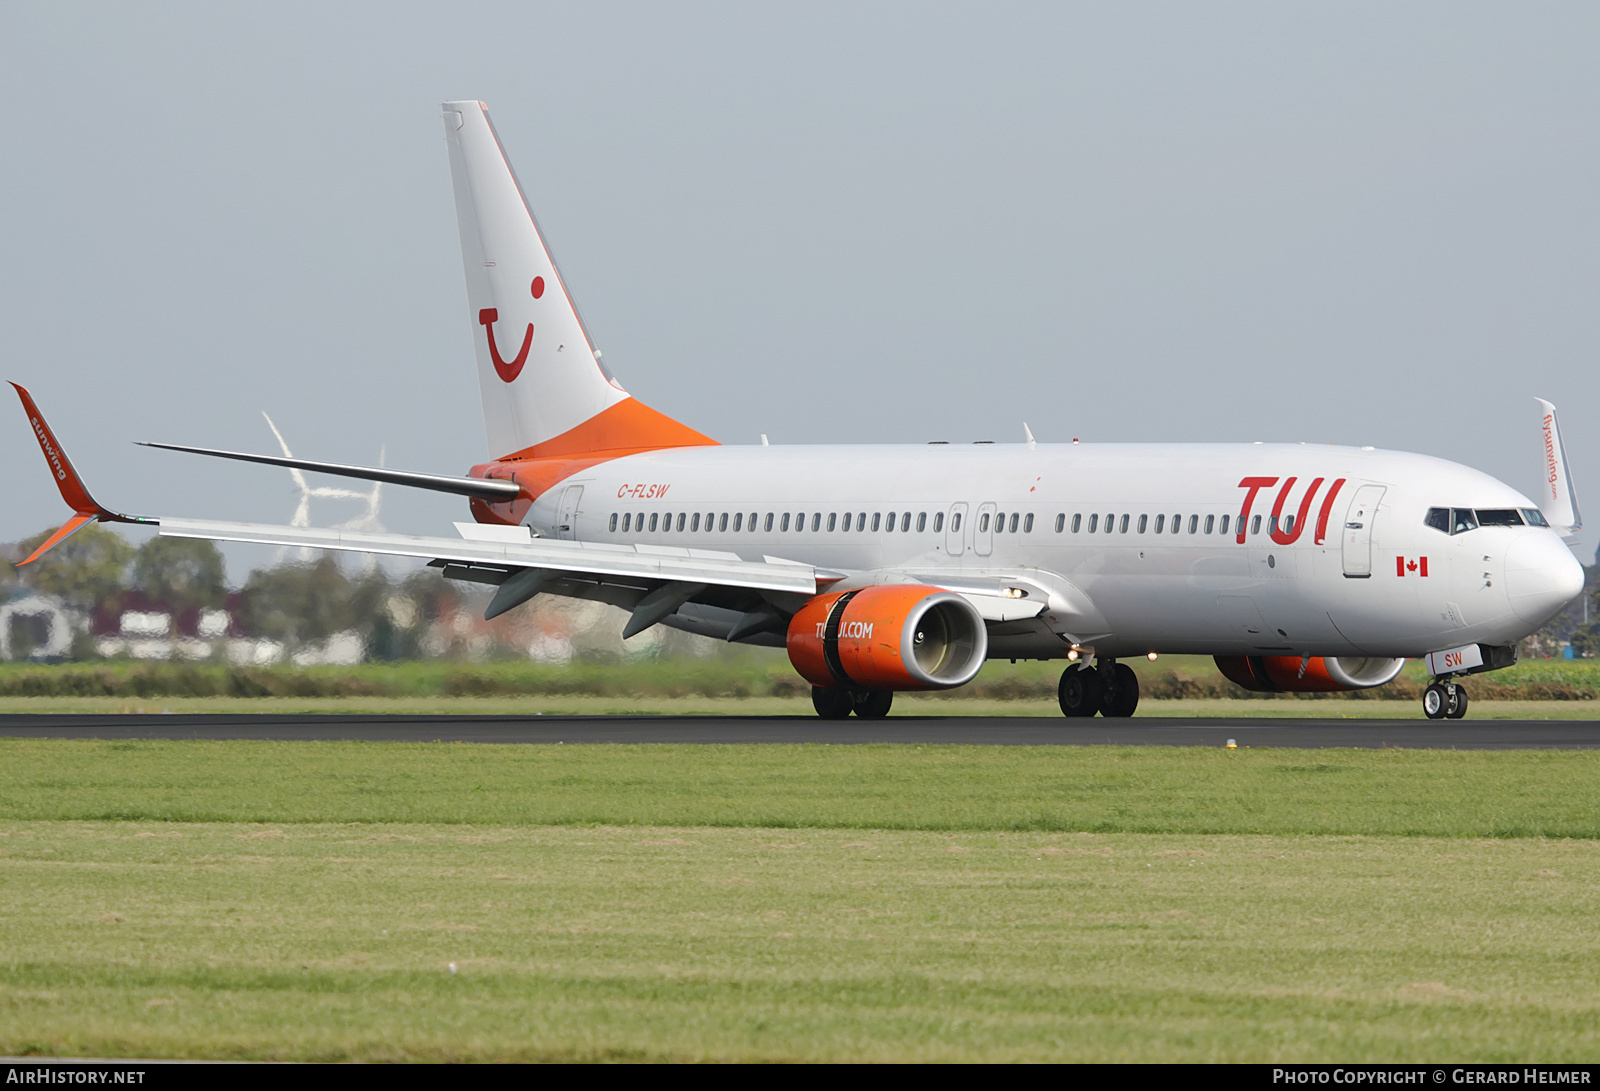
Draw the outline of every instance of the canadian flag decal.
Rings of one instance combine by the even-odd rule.
[[[1397,556],[1396,561],[1397,577],[1405,577],[1408,573],[1426,578],[1428,575],[1428,558],[1424,556],[1416,558],[1407,558],[1403,556]]]

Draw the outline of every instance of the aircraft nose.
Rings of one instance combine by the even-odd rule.
[[[1518,616],[1530,624],[1541,625],[1572,601],[1584,588],[1584,571],[1570,551],[1554,533],[1543,532],[1523,535],[1513,543],[1506,556],[1505,581],[1509,604]]]

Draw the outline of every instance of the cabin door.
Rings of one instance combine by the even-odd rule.
[[[1387,487],[1379,485],[1364,485],[1356,491],[1347,510],[1342,531],[1342,549],[1343,573],[1348,578],[1368,578],[1372,574],[1371,551],[1373,526],[1377,509]]]
[[[565,488],[559,502],[555,529],[557,538],[572,540],[576,538],[576,520],[583,487],[579,485],[573,485]]]

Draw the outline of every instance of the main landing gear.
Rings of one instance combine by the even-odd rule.
[[[1131,668],[1112,659],[1101,659],[1096,667],[1073,665],[1064,670],[1058,689],[1058,699],[1064,715],[1071,717],[1091,717],[1098,713],[1107,718],[1123,718],[1132,716],[1139,702],[1139,686],[1137,677]]]
[[[1460,719],[1465,716],[1469,702],[1468,695],[1464,687],[1448,676],[1435,681],[1426,688],[1422,699],[1424,714],[1431,719]]]
[[[891,709],[894,691],[884,690],[851,690],[840,688],[812,687],[813,705],[819,717],[826,719],[845,719],[853,713],[859,718],[874,719],[885,717]]]

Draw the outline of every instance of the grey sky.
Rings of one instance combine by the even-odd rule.
[[[608,366],[639,399],[727,443],[1019,439],[1026,419],[1040,440],[1306,440],[1419,450],[1476,466],[1532,493],[1539,470],[1534,395],[1557,402],[1581,498],[1600,520],[1600,63],[1600,7],[1590,4],[751,5],[83,4],[7,4],[0,79],[14,110],[9,154],[0,160],[0,375],[29,385],[101,501],[133,512],[286,521],[295,503],[287,473],[132,447],[137,438],[272,451],[264,408],[303,457],[360,462],[456,473],[486,456],[438,102],[484,98]],[[1,541],[55,526],[65,515],[16,406],[0,406]],[[394,530],[444,534],[464,503],[387,489],[384,520]],[[332,502],[312,508],[319,523],[357,514]],[[234,554],[232,577],[262,554]]]

